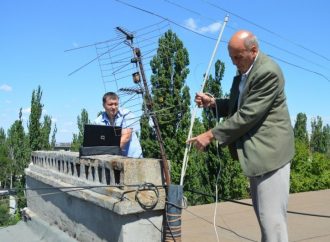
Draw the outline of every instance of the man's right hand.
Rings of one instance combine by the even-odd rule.
[[[213,134],[211,130],[209,130],[195,137],[193,137],[186,141],[186,143],[191,144],[193,144],[199,151],[203,151],[210,143],[214,138]]]

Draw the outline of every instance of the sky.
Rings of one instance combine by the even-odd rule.
[[[330,51],[329,14],[330,4],[329,0],[294,0],[290,1],[278,0],[250,0],[221,1],[209,0],[184,0],[180,1],[168,0],[68,0],[64,1],[38,0],[2,0],[0,6],[0,125],[6,132],[18,117],[22,107],[24,127],[27,128],[32,92],[40,86],[42,90],[43,115],[51,115],[53,127],[57,126],[56,142],[72,142],[72,134],[78,132],[77,117],[83,108],[87,110],[90,120],[94,120],[102,109],[102,96],[107,91],[117,91],[121,88],[137,88],[130,75],[138,69],[132,64],[127,64],[132,54],[129,44],[124,42],[124,35],[115,28],[119,26],[126,31],[134,33],[134,47],[139,47],[144,55],[143,62],[148,82],[150,78],[150,61],[157,48],[157,40],[168,28],[175,32],[189,52],[189,74],[186,81],[191,96],[200,91],[204,75],[210,62],[212,63],[210,73],[214,74],[214,65],[211,59],[221,27],[224,26],[222,37],[214,57],[225,62],[225,74],[221,84],[225,93],[229,91],[236,70],[228,56],[227,43],[233,33],[240,29],[251,30],[259,39],[261,51],[273,57],[282,68],[286,81],[286,92],[289,109],[293,125],[297,114],[301,112],[307,114],[309,127],[312,119],[320,116],[325,124],[330,124],[330,101],[329,97],[330,83]],[[121,102],[138,115],[141,104],[139,95],[122,94]],[[112,70],[108,76],[105,67],[110,59]],[[138,105],[133,107],[125,99],[135,99]],[[228,22],[224,25],[224,19],[227,14]]]

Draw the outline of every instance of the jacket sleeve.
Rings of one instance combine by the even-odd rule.
[[[229,99],[216,99],[216,107],[212,108],[212,111],[216,118],[217,117],[227,117],[229,114]]]
[[[251,76],[251,80],[248,84],[248,90],[241,107],[230,117],[211,130],[216,139],[218,140],[221,145],[226,145],[231,143],[235,141],[261,122],[270,110],[274,101],[278,94],[279,90],[279,79],[278,75],[274,72],[265,71]]]

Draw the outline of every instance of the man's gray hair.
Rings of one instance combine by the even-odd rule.
[[[245,48],[249,50],[254,46],[256,46],[257,49],[259,49],[259,44],[256,36],[252,34],[253,35],[248,36],[245,40],[244,42]]]

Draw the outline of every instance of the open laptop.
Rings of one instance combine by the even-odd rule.
[[[97,155],[107,154],[116,155],[121,155],[120,145],[121,133],[121,127],[115,126],[110,126],[90,124],[85,124],[84,127],[83,144],[79,151],[80,156]]]

